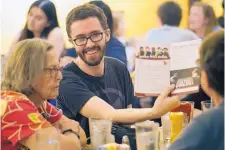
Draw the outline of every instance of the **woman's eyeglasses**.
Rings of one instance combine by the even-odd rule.
[[[61,72],[62,72],[63,68],[64,67],[59,67],[61,68],[44,68],[45,71],[49,71],[50,72],[50,76],[53,78],[57,78],[58,73]]]

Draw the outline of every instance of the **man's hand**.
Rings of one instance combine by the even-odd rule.
[[[168,97],[169,94],[174,90],[175,86],[176,85],[170,85],[164,92],[160,94],[156,100],[154,105],[152,109],[153,109],[152,113],[153,112],[155,116],[160,117],[168,112],[173,109],[179,106],[180,105],[180,101],[178,97],[179,96]]]

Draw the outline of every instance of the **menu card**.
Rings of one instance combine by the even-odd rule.
[[[201,40],[195,40],[191,41],[183,42],[169,44],[165,45],[149,44],[143,42],[139,44],[138,49],[139,47],[139,52],[136,58],[135,63],[135,81],[134,88],[136,96],[157,96],[171,84],[175,84],[175,89],[172,94],[184,94],[194,93],[199,91],[200,77],[200,70],[197,65],[196,61],[199,57],[199,49]]]

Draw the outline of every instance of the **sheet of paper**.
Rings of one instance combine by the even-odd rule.
[[[135,75],[135,85],[134,87],[135,91],[135,95],[140,96],[157,96],[166,88],[167,88],[170,83],[169,79],[170,75],[170,60],[168,59],[161,60],[153,59],[148,59],[136,58]]]

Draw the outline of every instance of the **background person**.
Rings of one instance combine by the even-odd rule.
[[[171,1],[167,1],[169,2],[166,2],[161,5],[160,6],[157,11],[158,18],[160,25],[160,27],[154,28],[148,31],[145,38],[149,42],[147,43],[156,44],[168,44],[172,43],[179,42],[194,40],[198,39],[198,38],[192,31],[185,29],[179,28],[179,26],[182,16],[182,11],[180,7],[177,3]]]
[[[50,0],[36,0],[30,7],[28,11],[26,23],[24,27],[15,38],[11,46],[7,55],[11,53],[14,48],[15,44],[20,41],[27,39],[35,38],[39,38],[46,39],[54,46],[54,49],[57,53],[57,55],[59,58],[64,49],[64,41],[63,34],[60,28],[59,27],[57,15],[55,6],[54,5]]]
[[[196,2],[194,3],[193,3],[190,10],[189,21],[189,29],[193,31],[198,37],[202,39],[212,32],[221,29],[218,25],[214,10],[213,10],[212,6],[209,5],[205,3],[201,2]]]
[[[222,10],[223,8],[222,14],[217,20],[221,28],[224,28],[224,0],[222,0]]]

